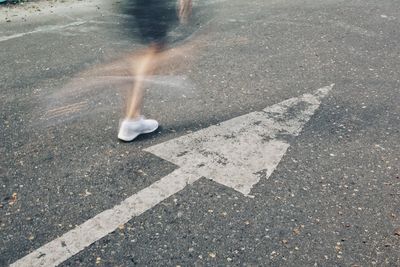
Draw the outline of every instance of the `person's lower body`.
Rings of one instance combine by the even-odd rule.
[[[176,15],[174,5],[171,5],[171,1],[163,0],[135,0],[136,7],[134,13],[135,19],[141,39],[146,43],[149,44],[147,48],[135,58],[134,62],[132,62],[131,73],[134,78],[134,82],[127,99],[126,108],[126,114],[120,125],[118,138],[124,141],[133,141],[138,135],[155,131],[158,127],[158,121],[146,119],[141,114],[144,91],[144,86],[145,78],[151,75],[158,65],[167,36],[168,30],[176,19]]]
[[[154,131],[158,128],[158,121],[146,119],[141,113],[144,94],[144,86],[145,78],[152,74],[153,71],[157,64],[157,54],[161,51],[161,46],[158,44],[152,44],[147,48],[145,49],[143,53],[137,57],[137,61],[133,62],[131,69],[131,73],[134,79],[133,86],[128,95],[126,106],[126,111],[125,118],[121,121],[118,136],[119,139],[125,141],[131,141],[141,134],[150,133]]]

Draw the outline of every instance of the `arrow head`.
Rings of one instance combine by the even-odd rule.
[[[334,86],[332,85],[319,89],[312,94],[306,94],[296,98],[292,98],[266,108],[259,112],[254,112],[225,121],[218,125],[211,126],[194,133],[153,146],[145,150],[177,165],[188,173],[192,173],[196,177],[206,177],[240,192],[247,196],[250,192],[252,187],[262,179],[267,179],[273,172],[286,152],[291,142],[301,131],[303,127],[318,108],[322,100]]]

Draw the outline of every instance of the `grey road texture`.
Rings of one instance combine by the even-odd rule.
[[[213,170],[145,209],[86,247],[57,264],[63,266],[400,266],[400,6],[397,0],[252,0],[214,0],[194,1],[192,20],[189,25],[176,27],[169,33],[170,59],[147,81],[144,114],[159,121],[161,126],[155,133],[141,136],[131,144],[117,140],[118,125],[122,115],[123,97],[132,79],[127,70],[133,54],[144,47],[136,36],[131,13],[132,2],[123,0],[90,0],[86,1],[42,1],[0,8],[0,266],[8,266],[74,230],[103,212],[112,209],[131,196],[138,196],[179,169],[180,160],[196,161],[192,150],[180,150],[176,158],[168,158],[173,148],[186,145],[185,136],[196,136],[197,132],[215,133],[213,129],[227,129],[218,138],[206,141],[217,151],[229,151],[235,155],[258,155],[259,146],[252,143],[253,130],[260,131],[262,120],[246,125],[247,114],[280,114],[278,103],[303,96],[315,107],[294,135],[265,135],[261,142],[273,144],[276,136],[291,144],[275,162],[274,170],[250,174],[258,177],[249,194],[244,194],[236,187],[227,186],[237,174],[231,171],[228,159],[199,149],[201,156],[212,160],[218,156]],[[274,117],[277,125],[285,124],[291,130],[298,110],[305,110],[301,103],[281,117]],[[331,88],[324,98],[311,98],[316,89]],[[71,243],[61,241],[59,247],[68,249],[82,241],[77,235]],[[247,134],[240,139],[231,132],[244,125]],[[265,157],[248,157],[249,164],[262,164]],[[243,150],[227,150],[226,142],[241,145]],[[55,255],[45,252],[38,257],[49,258]],[[145,194],[140,205],[151,202]]]

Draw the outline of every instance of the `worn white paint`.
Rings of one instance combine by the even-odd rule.
[[[26,35],[29,35],[37,33],[50,32],[57,32],[63,29],[70,27],[79,26],[86,23],[86,21],[78,21],[74,22],[62,25],[52,25],[39,27],[31,31],[5,36],[0,36],[0,42],[7,41],[13,39],[22,37]]]
[[[332,89],[333,85],[318,89],[314,94],[306,94],[300,97],[287,100],[267,108],[259,112],[255,112],[226,121],[222,123],[176,139],[151,147],[146,150],[178,165],[180,168],[148,187],[140,191],[113,208],[105,211],[31,253],[11,265],[12,267],[23,266],[55,266],[63,262],[113,231],[120,225],[143,213],[202,177],[207,177],[217,182],[232,188],[246,195],[250,193],[251,188],[262,178],[266,179],[271,175],[289,146],[289,140],[299,134],[303,126],[311,117],[319,106],[321,100]]]

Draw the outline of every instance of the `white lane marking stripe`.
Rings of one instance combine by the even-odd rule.
[[[105,211],[38,249],[12,264],[11,267],[29,266],[33,267],[40,266],[56,266],[117,229],[119,225],[124,224],[133,218],[150,209],[162,201],[185,188],[189,184],[193,183],[205,175],[217,182],[230,187],[244,194],[248,194],[253,186],[262,178],[268,178],[279,163],[289,146],[287,140],[281,140],[280,134],[288,134],[292,136],[297,136],[304,125],[319,106],[321,100],[332,89],[333,85],[319,89],[314,95],[308,94],[297,98],[293,98],[267,108],[260,112],[255,112],[235,118],[222,123],[218,126],[212,126],[195,133],[185,136],[145,149],[177,164],[181,167],[148,187],[140,191],[113,208]],[[255,153],[251,156],[246,154],[246,160],[250,159],[250,163],[243,164],[233,157],[234,165],[227,165],[232,158],[225,159],[214,152],[216,144],[208,141],[208,137],[217,138],[220,133],[227,135],[240,133],[235,143],[245,142],[245,147],[255,141],[257,146],[251,146]],[[191,141],[197,142],[204,141],[205,146],[200,147],[205,154],[195,159],[187,150],[187,144]],[[208,170],[198,171],[193,166],[199,167],[204,162],[198,161],[205,158]],[[233,147],[233,150],[221,152],[236,154],[245,151],[240,147]],[[221,165],[225,166],[226,173],[216,171]],[[235,172],[239,172],[243,179],[237,179]],[[253,173],[258,170],[265,172],[260,175]],[[267,140],[259,140],[260,137],[266,137]],[[185,153],[189,153],[189,157],[185,157]],[[274,153],[278,155],[264,155]],[[249,127],[254,127],[254,132]],[[228,167],[232,167],[233,173]],[[224,139],[232,138],[228,136]],[[221,144],[217,145],[221,149]]]
[[[61,29],[73,26],[78,26],[83,24],[87,22],[85,21],[79,21],[75,22],[63,25],[58,25],[50,26],[40,27],[32,31],[28,32],[20,33],[7,36],[0,37],[0,42],[22,37],[26,35],[28,35],[42,32],[46,32],[57,31]]]

